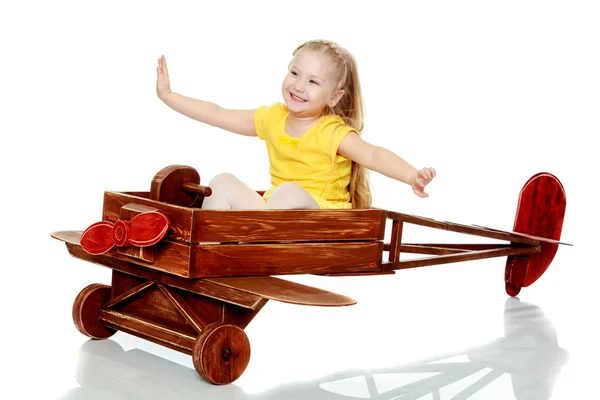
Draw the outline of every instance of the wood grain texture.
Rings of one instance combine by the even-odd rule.
[[[557,251],[561,235],[566,206],[566,195],[563,185],[554,175],[547,173],[538,173],[530,178],[525,184],[519,195],[517,210],[513,230],[525,234],[548,239],[542,241],[542,247],[540,253],[529,256],[526,266],[526,275],[523,281],[523,287],[529,286],[542,276],[549,266]],[[506,264],[506,270],[518,266],[522,271],[525,267],[523,261],[515,260],[509,257]],[[507,271],[508,275],[520,275],[520,273]]]
[[[371,272],[379,270],[383,244],[382,242],[343,242],[339,243],[307,243],[285,244],[249,244],[227,245],[200,245],[195,248],[195,269],[189,275],[196,278],[203,277],[249,276],[268,275],[305,274],[317,274],[343,272]]]
[[[388,261],[395,262],[399,261],[401,249],[401,245],[403,226],[403,221],[393,220],[392,224],[391,235],[390,243],[387,249],[389,253]]]
[[[243,277],[221,278],[206,278],[205,280],[228,287],[243,290],[247,292],[256,294],[264,298],[288,303],[317,306],[343,306],[356,304],[356,300],[349,297],[327,291],[278,278],[268,276],[264,277]]]
[[[186,320],[194,329],[198,333],[202,332],[203,328],[210,323],[195,309],[188,304],[184,296],[181,295],[174,290],[172,290],[166,286],[159,284],[158,287],[166,298],[172,303]]]
[[[164,168],[157,173],[152,179],[150,193],[150,199],[166,203],[188,207],[195,203],[198,195],[195,193],[184,189],[184,184],[200,184],[200,174],[193,168],[188,166],[178,165],[172,165]]]
[[[256,276],[296,274],[317,274],[351,272],[377,272],[381,261],[383,242],[341,242],[274,244],[238,244],[232,245],[210,244],[191,245],[167,240],[164,240],[156,245],[156,262],[151,263],[119,253],[116,249],[110,250],[107,255],[119,260],[126,261],[156,270],[187,278],[235,276]],[[76,240],[72,233],[54,232],[54,238],[63,238],[68,236],[71,241]]]
[[[194,344],[195,346],[196,335],[184,334],[176,330],[171,328],[140,317],[123,312],[112,310],[100,310],[100,320],[108,326],[114,329],[119,330],[181,352],[191,355]]]
[[[156,209],[167,217],[171,224],[169,233],[167,238],[192,243],[192,225],[194,209],[171,204],[163,203],[158,201],[135,196],[126,193],[116,192],[107,192],[104,193],[103,215],[101,219],[115,223],[119,219],[122,208],[130,203],[134,203],[143,206]]]
[[[223,324],[209,327],[199,337],[193,350],[193,363],[196,370],[200,375],[213,384],[227,384],[233,382],[240,377],[248,365],[250,358],[250,343],[244,331],[238,327],[233,325]]]
[[[85,252],[77,243],[76,235],[71,231],[61,233],[56,231],[55,237],[71,240],[67,246],[71,255],[77,258],[102,265],[127,275],[132,275],[131,280],[127,285],[123,284],[121,279],[112,283],[117,296],[139,285],[145,280],[149,280],[227,302],[244,308],[259,309],[264,305],[263,299],[269,299],[296,304],[323,306],[339,306],[355,304],[355,299],[277,278],[269,276],[262,277],[186,279],[146,268],[106,255],[92,256]]]
[[[121,208],[130,203],[157,209],[167,217],[172,225],[167,239],[195,244],[201,242],[273,242],[292,241],[296,242],[317,241],[364,241],[383,240],[385,229],[386,211],[378,209],[350,210],[204,210],[179,206],[118,192],[105,192],[104,199],[103,221],[116,222],[119,218]]]
[[[419,259],[384,263],[382,266],[382,271],[412,268],[467,261],[498,257],[503,257],[513,255],[533,254],[539,252],[542,247],[538,246],[509,246],[504,248],[481,250],[475,250],[453,254],[434,256],[436,257],[427,257]]]
[[[387,216],[391,219],[417,225],[430,227],[447,231],[467,234],[507,241],[532,245],[539,245],[539,240],[534,239],[521,235],[514,234],[506,232],[451,222],[442,222],[434,219],[389,211]]]
[[[149,263],[154,263],[156,260],[156,245],[144,247],[132,246],[117,247],[117,252],[130,257],[138,258]],[[146,212],[155,212],[160,211],[154,207],[150,207],[135,203],[130,203],[125,205],[120,209],[119,218],[121,220],[131,221],[135,217],[140,214]]]
[[[424,254],[439,255],[459,253],[465,252],[469,250],[481,250],[503,248],[510,246],[509,244],[411,244],[407,243],[400,246],[400,251],[405,253]],[[388,251],[392,247],[386,244],[384,247],[384,251]]]
[[[385,224],[385,210],[369,209],[367,210],[220,210],[199,210],[194,213],[194,226],[199,228],[195,233],[194,242],[272,242],[291,241],[295,242],[316,241],[328,241],[383,240]]]
[[[79,293],[74,302],[72,312],[73,321],[77,329],[84,335],[94,339],[105,339],[113,335],[116,331],[106,326],[100,319],[100,311],[106,303],[110,300],[111,294],[111,287],[106,285],[98,284],[91,284],[86,287]]]
[[[71,243],[67,243],[67,248],[69,252],[73,257],[101,265],[126,274],[160,283],[194,293],[200,294],[204,296],[238,305],[245,308],[253,309],[257,307],[261,304],[261,297],[256,295],[202,279],[187,279],[147,268],[125,261],[117,259],[108,255],[101,255],[93,256],[89,254],[78,245]]]

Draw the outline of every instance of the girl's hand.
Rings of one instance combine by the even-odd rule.
[[[158,59],[157,74],[157,81],[156,86],[157,94],[160,99],[164,101],[165,98],[172,92],[170,87],[170,83],[166,61],[164,54]]]
[[[419,170],[413,181],[411,185],[414,193],[418,196],[423,198],[430,196],[426,193],[424,191],[425,186],[431,182],[436,175],[436,172],[434,168],[424,168]]]

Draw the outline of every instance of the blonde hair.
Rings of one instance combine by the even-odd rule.
[[[334,114],[340,116],[345,123],[353,128],[360,135],[364,127],[364,118],[365,114],[361,88],[355,59],[350,52],[333,42],[324,40],[311,40],[300,45],[293,52],[294,57],[300,50],[310,50],[329,57],[336,67],[339,78],[336,90],[343,90],[343,96],[333,108],[329,106],[324,110],[324,114]],[[351,176],[349,187],[350,199],[353,208],[370,208],[372,200],[368,177],[368,170],[359,164],[352,161]]]

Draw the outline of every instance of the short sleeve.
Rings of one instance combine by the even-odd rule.
[[[269,106],[260,106],[256,111],[254,116],[254,120],[255,128],[257,135],[260,139],[265,140],[265,134],[267,127],[267,119],[269,110]]]
[[[345,123],[340,118],[336,118],[335,120],[331,122],[329,127],[332,131],[331,133],[329,145],[328,152],[329,157],[332,158],[336,155],[341,142],[348,133],[352,132],[356,132],[356,130],[350,126]]]

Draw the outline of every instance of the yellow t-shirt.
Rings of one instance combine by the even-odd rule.
[[[288,114],[288,107],[280,102],[272,105],[260,107],[255,114],[255,126],[258,137],[266,142],[270,163],[271,186],[262,197],[267,201],[276,187],[285,182],[295,182],[304,188],[315,200],[321,208],[339,208],[348,209],[352,208],[348,188],[350,180],[352,161],[336,153],[344,136],[354,130],[337,115],[329,115],[321,117],[311,128],[300,137],[290,136],[285,131],[285,124]]]

